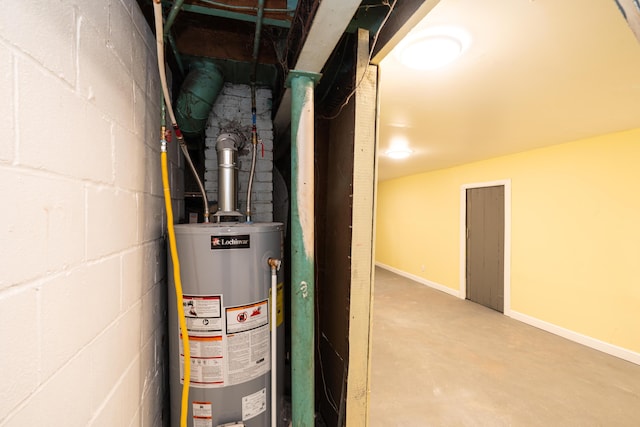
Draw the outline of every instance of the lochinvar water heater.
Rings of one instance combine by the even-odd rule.
[[[282,225],[278,223],[203,223],[175,225],[177,247],[180,258],[184,310],[190,342],[191,366],[188,418],[189,427],[213,427],[240,422],[247,427],[265,427],[271,425],[272,399],[276,399],[276,410],[281,413],[283,404],[284,334],[284,302],[282,273],[278,271],[276,309],[277,358],[274,365],[271,359],[271,335],[274,331],[271,322],[271,295],[272,271],[269,265],[269,258],[282,259]],[[171,427],[179,427],[184,366],[184,357],[173,289],[173,266],[169,265],[169,330]],[[277,372],[277,396],[271,396],[271,369]],[[278,413],[278,424],[283,423]]]

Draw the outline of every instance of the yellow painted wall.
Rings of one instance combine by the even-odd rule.
[[[381,182],[378,187],[376,261],[456,290],[460,282],[460,191],[463,184],[510,179],[512,187],[511,309],[553,324],[640,353],[640,129],[578,141],[442,170]]]

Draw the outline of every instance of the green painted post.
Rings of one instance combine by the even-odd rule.
[[[292,90],[291,133],[291,180],[292,184],[291,195],[291,253],[292,355],[292,427],[313,427],[315,410],[314,381],[314,232],[314,88],[321,74],[298,71],[291,71],[287,79],[287,84]]]

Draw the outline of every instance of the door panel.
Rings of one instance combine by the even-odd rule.
[[[466,265],[467,293],[466,298],[472,301],[501,312],[504,310],[504,186],[487,187],[467,189],[466,194],[467,205],[466,210],[467,236],[466,248],[467,258]]]

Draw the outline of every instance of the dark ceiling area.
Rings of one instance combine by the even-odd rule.
[[[187,0],[183,1],[162,1],[166,25],[171,25],[166,37],[166,57],[173,76],[173,89],[178,89],[189,70],[189,64],[196,59],[206,59],[216,64],[221,71],[226,82],[244,84],[249,84],[251,80],[258,8],[258,0]],[[289,70],[293,68],[302,49],[320,0],[265,0],[257,62],[255,81],[258,86],[269,86],[273,90],[274,112],[278,106],[284,90],[284,81]],[[316,98],[323,107],[319,114],[331,114],[348,94],[352,87],[350,74],[353,64],[353,35],[359,27],[368,29],[373,37],[394,4],[386,0],[365,0],[361,4],[330,59],[323,70],[323,78],[318,88]],[[152,30],[154,26],[152,0],[137,0]],[[176,16],[175,21],[169,23],[172,12]],[[417,5],[422,2],[409,2]]]

